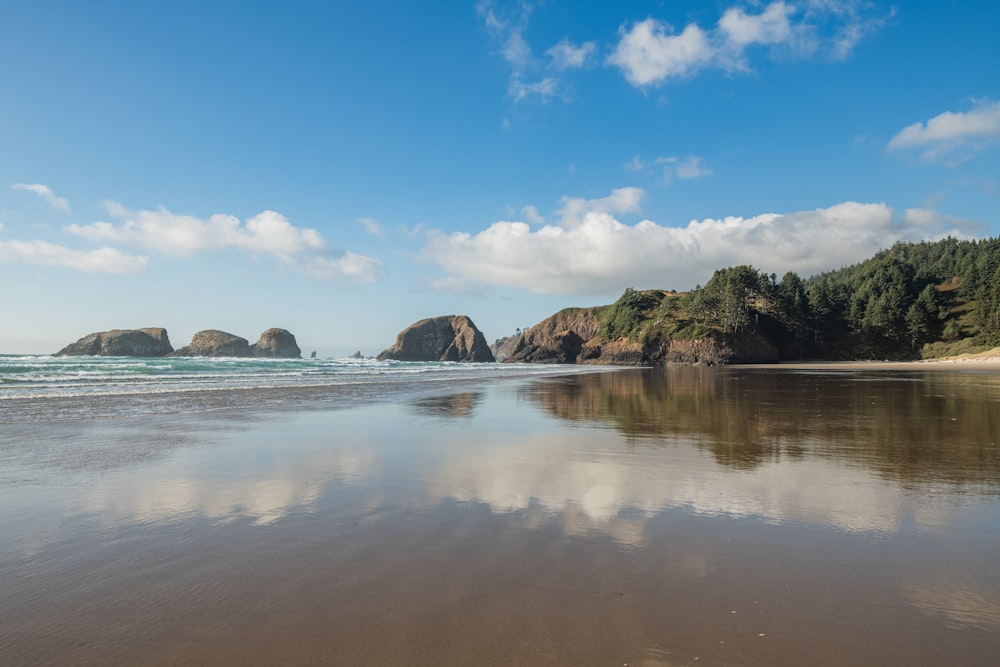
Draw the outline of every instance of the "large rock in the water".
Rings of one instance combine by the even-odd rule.
[[[286,358],[301,358],[301,351],[293,334],[282,328],[270,328],[262,333],[257,343],[251,346],[251,352],[254,357]]]
[[[496,361],[483,335],[467,316],[442,316],[418,321],[398,334],[395,344],[378,355],[379,360],[391,359],[405,361],[438,361],[491,362]]]
[[[250,345],[247,339],[219,330],[203,330],[194,335],[190,344],[175,351],[171,356],[184,357],[248,357],[252,356]]]
[[[121,356],[144,357],[160,357],[171,353],[173,349],[169,341],[166,328],[143,328],[139,329],[116,330],[92,333],[65,347],[55,354],[58,356]]]

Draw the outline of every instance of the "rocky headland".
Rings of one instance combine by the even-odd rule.
[[[379,354],[376,359],[383,360],[390,359],[402,361],[444,361],[467,362],[494,362],[495,358],[483,334],[466,315],[451,315],[424,319],[412,324],[399,333],[394,344]]]
[[[625,336],[610,338],[602,335],[602,326],[609,315],[609,306],[586,308],[567,308],[515,335],[497,339],[490,347],[498,361],[512,363],[594,364],[601,365],[661,365],[668,363],[715,365],[738,363],[771,363],[778,360],[777,348],[765,336],[755,333],[744,333],[739,336],[713,332],[692,339],[660,338],[643,341],[633,340]]]

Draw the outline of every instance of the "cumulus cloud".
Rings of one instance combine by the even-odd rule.
[[[561,225],[565,228],[572,228],[581,225],[587,213],[596,213],[619,214],[638,212],[641,199],[645,194],[641,188],[633,187],[616,188],[608,197],[593,199],[562,197],[562,206],[559,212],[561,217]]]
[[[801,57],[812,54],[821,49],[834,58],[846,58],[860,40],[879,26],[881,20],[865,15],[866,6],[854,0],[811,2],[801,7],[780,0],[770,3],[758,13],[749,13],[740,6],[727,9],[714,27],[704,28],[692,22],[679,32],[667,22],[651,17],[620,28],[618,42],[607,62],[619,68],[631,84],[638,87],[657,85],[667,80],[688,77],[708,68],[717,68],[729,71],[749,71],[748,52],[753,47],[765,47],[772,52]]]
[[[331,249],[317,230],[293,226],[281,213],[265,211],[242,222],[234,216],[219,214],[203,219],[194,216],[176,214],[163,207],[153,210],[130,211],[116,202],[108,202],[106,207],[115,222],[98,221],[87,225],[70,225],[65,228],[67,232],[91,241],[132,245],[163,255],[184,258],[207,252],[233,248],[269,257],[281,263],[295,265],[312,277],[319,279],[343,278],[364,282],[375,281],[381,274],[381,263],[377,260],[341,250]]]
[[[111,247],[102,247],[86,251],[76,250],[44,241],[0,241],[0,262],[22,262],[26,264],[64,268],[90,273],[137,273],[143,271],[149,262],[148,257],[130,255]]]
[[[889,150],[915,149],[921,152],[921,157],[929,161],[960,162],[1000,139],[1000,101],[978,101],[971,110],[964,112],[946,111],[923,123],[917,122],[904,128],[891,139],[888,145]]]
[[[53,190],[47,185],[37,183],[33,184],[16,183],[9,186],[11,189],[33,193],[40,197],[52,207],[66,212],[70,212],[70,206],[68,200],[64,198],[56,196]]]
[[[940,239],[948,235],[963,237],[985,232],[984,227],[917,208],[897,217],[886,204],[847,202],[816,210],[693,220],[684,226],[664,226],[647,219],[630,225],[617,220],[616,214],[637,211],[642,189],[622,187],[607,198],[590,200],[564,198],[563,221],[533,230],[523,221],[499,221],[477,233],[433,233],[424,250],[424,256],[457,276],[542,293],[612,295],[627,286],[687,289],[708,280],[715,269],[747,263],[765,272],[781,273],[791,270],[804,276],[854,263],[899,240],[912,241]]]
[[[608,61],[622,70],[629,82],[636,86],[643,86],[659,82],[667,78],[678,78],[690,75],[709,64],[715,55],[707,34],[695,24],[690,24],[679,34],[673,35],[671,25],[650,18],[635,24],[627,31],[622,27],[620,41]]]
[[[726,42],[736,47],[743,47],[753,44],[773,44],[787,41],[792,33],[790,18],[795,9],[783,2],[773,2],[761,14],[749,15],[741,8],[735,7],[726,10],[717,25]]]

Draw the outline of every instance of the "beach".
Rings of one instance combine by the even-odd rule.
[[[841,665],[992,664],[1000,644],[1000,579],[994,563],[1000,548],[1000,365],[984,364],[817,364],[751,368],[593,369],[600,372],[409,385],[351,401],[310,388],[218,391],[217,404],[170,399],[171,411],[94,412],[85,418],[0,423],[0,590],[0,661],[4,664],[397,664]]]

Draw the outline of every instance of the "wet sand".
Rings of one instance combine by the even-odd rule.
[[[500,383],[335,410],[249,412],[235,407],[199,414],[100,419],[70,424],[0,426],[4,443],[0,471],[0,664],[22,664],[735,665],[991,665],[1000,650],[1000,454],[992,417],[1000,403],[1000,381],[973,373],[915,384],[902,375],[833,384],[782,377],[774,384],[758,371],[690,369],[663,379],[652,370],[636,370],[546,381]],[[805,397],[810,386],[823,395],[786,413],[774,407],[786,397]],[[893,442],[871,445],[907,419],[915,425]],[[858,408],[860,395],[885,406]],[[955,454],[942,457],[913,447],[931,447]],[[922,451],[920,471],[907,466]]]

